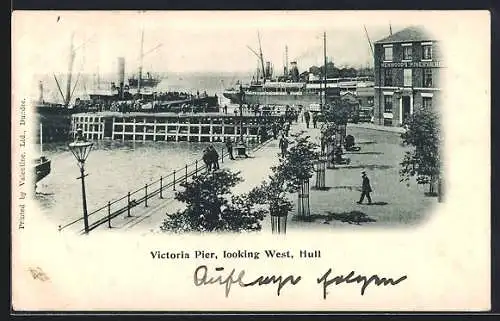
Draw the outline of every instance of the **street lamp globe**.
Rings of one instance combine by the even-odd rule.
[[[75,138],[75,141],[69,144],[69,148],[77,160],[80,166],[83,166],[90,152],[93,145],[93,143],[91,142],[86,141],[86,139],[82,136],[81,129],[77,129],[77,134]]]

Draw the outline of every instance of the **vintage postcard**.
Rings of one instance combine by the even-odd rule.
[[[166,312],[197,311],[485,311],[490,309],[490,22],[489,11],[19,11],[12,15],[12,310],[17,311],[149,311]]]

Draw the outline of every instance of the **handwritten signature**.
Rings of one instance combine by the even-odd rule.
[[[269,285],[272,284],[277,284],[277,295],[281,295],[281,290],[287,285],[295,286],[302,280],[302,276],[289,275],[285,277],[281,275],[272,275],[268,276],[262,275],[250,282],[244,282],[245,270],[242,270],[237,273],[234,267],[229,274],[223,275],[225,270],[224,267],[217,267],[213,270],[220,273],[210,277],[207,265],[200,265],[195,269],[194,276],[194,284],[197,286],[214,285],[223,285],[225,288],[225,296],[228,297],[233,283],[241,287]],[[353,283],[362,284],[360,291],[363,296],[367,288],[372,283],[378,286],[397,285],[408,278],[406,275],[399,277],[396,281],[392,278],[381,277],[376,274],[369,277],[359,274],[358,275],[353,271],[346,275],[337,275],[331,278],[332,269],[331,268],[319,278],[317,278],[317,284],[321,284],[323,289],[323,299],[326,299],[328,293],[327,288],[331,285],[338,285],[342,283]]]

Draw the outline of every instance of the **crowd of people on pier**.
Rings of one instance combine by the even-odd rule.
[[[284,106],[269,105],[249,104],[242,104],[241,107],[235,107],[232,112],[236,115],[240,115],[240,108],[241,110],[241,114],[247,115],[260,116],[276,115],[284,113],[287,115],[291,115],[297,119],[303,109],[302,106],[292,107],[288,105]],[[220,112],[228,115],[228,109],[227,105],[225,105],[220,107]]]
[[[196,112],[208,109],[206,108],[207,103],[211,112],[217,111],[217,106],[218,99],[217,95],[210,97],[205,90],[202,94],[198,91],[194,94],[182,91],[148,92],[144,92],[132,94],[128,92],[124,92],[122,96],[119,92],[111,95],[101,94],[91,94],[88,100],[77,98],[74,107],[85,112],[100,112],[104,111],[125,112],[148,111]],[[183,105],[189,105],[188,107]]]

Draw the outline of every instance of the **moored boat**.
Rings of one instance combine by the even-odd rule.
[[[51,160],[43,154],[43,126],[41,122],[40,125],[40,155],[39,157],[34,159],[33,163],[34,169],[33,167],[34,175],[34,183],[35,189],[37,183],[51,173]]]

